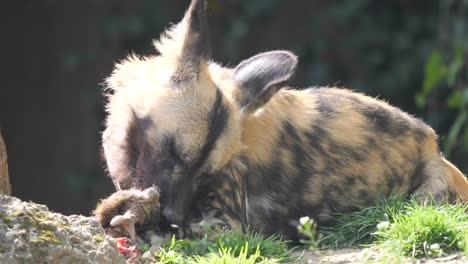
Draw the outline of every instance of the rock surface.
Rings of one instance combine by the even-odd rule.
[[[359,249],[357,248],[346,248],[344,249],[328,250],[330,251],[323,250],[319,252],[315,251],[296,252],[295,256],[302,256],[299,260],[293,263],[308,264],[320,263],[327,264],[344,264],[367,263],[394,263],[411,264],[415,263],[436,264],[464,264],[468,263],[468,258],[460,254],[451,255],[443,257],[429,259],[427,258],[417,260],[405,259],[389,259],[385,254],[374,248]]]
[[[14,197],[0,195],[0,263],[7,263],[11,264],[18,263],[110,263],[115,264],[126,263],[125,259],[117,252],[115,241],[106,235],[95,218],[76,215],[66,216],[49,211],[45,205],[24,202]]]

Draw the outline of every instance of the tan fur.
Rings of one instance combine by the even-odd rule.
[[[468,200],[468,181],[461,171],[457,168],[451,163],[445,159],[443,159],[444,163],[448,166],[449,169],[451,174],[451,178],[449,180],[449,184],[458,195],[460,200],[467,202]]]

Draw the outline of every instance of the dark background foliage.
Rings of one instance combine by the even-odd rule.
[[[47,204],[52,209],[66,213],[89,213],[99,199],[108,195],[114,188],[106,176],[99,155],[101,133],[104,116],[100,84],[110,74],[114,62],[123,59],[128,53],[155,54],[151,42],[171,23],[179,22],[189,0],[17,0],[3,3],[0,13],[3,20],[2,49],[0,104],[0,123],[9,151],[10,172],[14,195],[23,199]],[[441,147],[450,158],[466,172],[468,168],[466,161],[468,145],[467,105],[468,101],[467,38],[467,22],[468,1],[462,0],[352,0],[209,0],[208,12],[215,60],[232,67],[242,59],[262,51],[277,49],[290,49],[300,56],[300,68],[293,84],[298,87],[322,85],[335,85],[349,88],[381,98],[423,119],[432,125],[441,135]]]

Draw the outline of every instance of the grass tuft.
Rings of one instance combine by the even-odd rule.
[[[287,242],[282,240],[276,236],[265,238],[258,234],[250,232],[246,234],[236,230],[224,230],[200,239],[186,240],[177,240],[173,237],[170,243],[164,244],[154,257],[157,263],[171,264],[188,263],[238,263],[242,264],[255,263],[274,263],[294,260],[290,255],[291,250],[288,247]]]
[[[382,199],[378,201],[376,205],[363,208],[359,211],[347,213],[335,213],[336,222],[333,226],[321,227],[320,232],[323,236],[320,244],[324,247],[330,247],[337,248],[354,247],[372,244],[375,238],[372,234],[376,231],[377,224],[384,221],[391,221],[392,216],[399,212],[404,211],[406,200],[400,196],[395,196],[388,199]]]
[[[234,253],[239,247],[233,248],[222,248],[217,252],[212,252],[205,256],[197,256],[190,259],[187,263],[194,264],[235,264],[240,263],[244,264],[265,263],[276,263],[279,261],[276,259],[269,259],[262,256],[259,249],[259,246],[257,246],[255,252],[251,253],[248,253],[250,247],[247,242],[245,245],[239,248],[238,254]]]
[[[452,205],[448,204],[438,205],[434,203],[428,203],[423,206],[413,201],[406,205],[404,212],[395,212],[391,217],[392,221],[388,225],[384,224],[376,233],[377,242],[377,246],[395,255],[410,257],[427,257],[440,256],[446,253],[450,253],[462,250],[467,251],[468,229],[468,205],[458,204]]]
[[[332,226],[319,228],[322,235],[320,242],[321,248],[338,248],[351,247],[374,246],[381,249],[399,259],[407,257],[417,258],[422,257],[434,257],[462,251],[468,257],[468,204],[438,204],[434,202],[429,202],[422,204],[413,199],[407,199],[398,196],[379,201],[375,206],[363,208],[359,211],[348,213],[337,213],[335,216],[337,224]]]

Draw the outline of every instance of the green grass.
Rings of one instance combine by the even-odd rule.
[[[190,259],[187,263],[214,264],[231,264],[242,263],[246,264],[263,263],[276,263],[280,260],[276,259],[269,259],[262,256],[258,246],[253,254],[248,252],[249,244],[248,246],[247,242],[245,246],[240,247],[239,254],[234,253],[238,248],[222,248],[217,252],[212,252],[205,256],[196,256]]]
[[[359,212],[347,213],[339,213],[335,215],[337,224],[329,227],[322,227],[316,230],[316,226],[312,220],[305,217],[300,219],[301,225],[298,230],[311,239],[303,241],[307,248],[316,250],[321,249],[352,247],[363,247],[372,246],[384,253],[386,259],[400,260],[407,258],[435,257],[453,253],[464,254],[468,257],[468,205],[458,204],[454,205],[429,203],[423,204],[400,197],[395,197],[380,201],[374,206],[363,208]],[[200,239],[186,240],[179,240],[173,239],[168,243],[164,244],[155,256],[155,262],[168,264],[189,263],[264,263],[293,262],[297,260],[290,255],[292,250],[286,242],[277,237],[266,238],[254,233],[243,234],[238,231],[223,230],[222,232],[213,232]]]
[[[439,204],[432,202],[422,204],[412,199],[408,200],[401,197],[393,197],[386,200],[381,200],[375,206],[363,208],[359,211],[350,213],[339,213],[335,215],[337,224],[329,227],[321,227],[318,235],[310,235],[309,241],[304,241],[308,244],[320,245],[320,248],[337,248],[373,246],[398,259],[409,257],[415,258],[440,256],[452,253],[464,253],[468,257],[468,204]],[[311,230],[310,234],[315,234],[315,230]],[[307,226],[302,225],[301,229]]]
[[[164,244],[156,254],[154,260],[158,263],[170,264],[189,263],[226,263],[224,264],[235,263],[245,264],[254,263],[274,263],[293,260],[290,254],[291,250],[288,247],[287,242],[275,236],[267,238],[254,233],[243,234],[239,231],[233,230],[223,230],[225,231],[215,233],[200,239],[186,240],[176,240],[174,237],[171,242]]]
[[[415,202],[410,202],[405,206],[405,210],[401,212],[396,212],[390,216],[391,221],[383,225],[376,233],[376,245],[381,248],[390,253],[397,256],[416,257],[425,257],[440,256],[446,253],[453,253],[461,250],[467,252],[468,248],[467,242],[468,238],[468,205],[456,204],[458,205],[437,205],[433,203],[422,205]]]
[[[387,221],[391,221],[392,216],[399,212],[404,211],[406,200],[402,197],[395,196],[385,200],[383,199],[378,201],[376,205],[364,208],[358,211],[349,213],[335,213],[336,223],[334,226],[322,227],[319,230],[323,237],[320,244],[325,247],[341,248],[350,247],[355,247],[372,244],[375,238],[372,234],[376,231],[376,227],[380,222]]]

